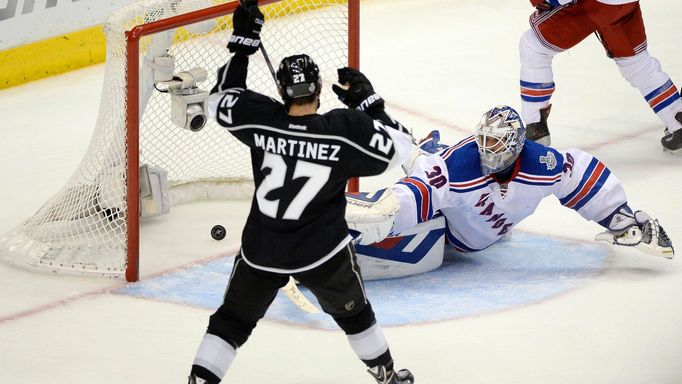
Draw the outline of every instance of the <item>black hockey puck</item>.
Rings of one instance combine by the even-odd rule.
[[[221,225],[216,225],[212,227],[211,231],[211,235],[213,239],[218,240],[223,240],[226,236],[226,228]]]

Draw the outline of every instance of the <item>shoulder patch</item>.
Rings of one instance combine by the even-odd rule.
[[[563,162],[564,160],[560,152],[552,148],[536,143],[532,141],[526,140],[521,155],[521,172],[531,175],[544,176],[554,176],[562,173]]]
[[[539,158],[539,162],[546,165],[548,171],[549,170],[553,170],[557,165],[557,161],[555,156],[551,151],[547,151],[547,152],[546,156],[540,156]]]

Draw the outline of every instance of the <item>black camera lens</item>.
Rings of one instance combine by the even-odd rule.
[[[191,118],[190,125],[190,130],[195,132],[200,130],[205,126],[206,122],[206,116],[202,114],[198,115],[196,115]]]

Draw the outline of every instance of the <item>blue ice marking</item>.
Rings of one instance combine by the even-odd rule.
[[[606,266],[608,255],[606,249],[596,244],[577,242],[537,235],[515,232],[510,238],[479,252],[463,254],[447,249],[442,267],[429,273],[404,278],[366,282],[366,291],[381,325],[393,326],[438,321],[497,312],[522,306],[548,299],[581,286],[600,274]],[[233,257],[226,257],[205,264],[126,286],[118,292],[124,294],[213,309],[220,305],[232,269]],[[337,329],[336,323],[326,314],[313,315],[301,311],[280,292],[265,317],[276,322],[294,323],[314,328]],[[319,307],[316,300],[308,290],[301,287],[303,294]]]

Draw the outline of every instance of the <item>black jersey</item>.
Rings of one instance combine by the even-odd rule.
[[[223,81],[214,88],[210,103],[217,122],[250,148],[255,188],[250,212],[242,236],[242,254],[246,262],[257,268],[278,272],[302,271],[319,265],[338,252],[351,240],[344,217],[346,204],[345,191],[347,181],[353,177],[378,175],[403,157],[410,138],[399,124],[393,121],[382,111],[376,119],[363,112],[351,109],[336,109],[327,113],[302,116],[289,116],[283,103],[244,88],[246,66],[238,54],[219,76]]]

